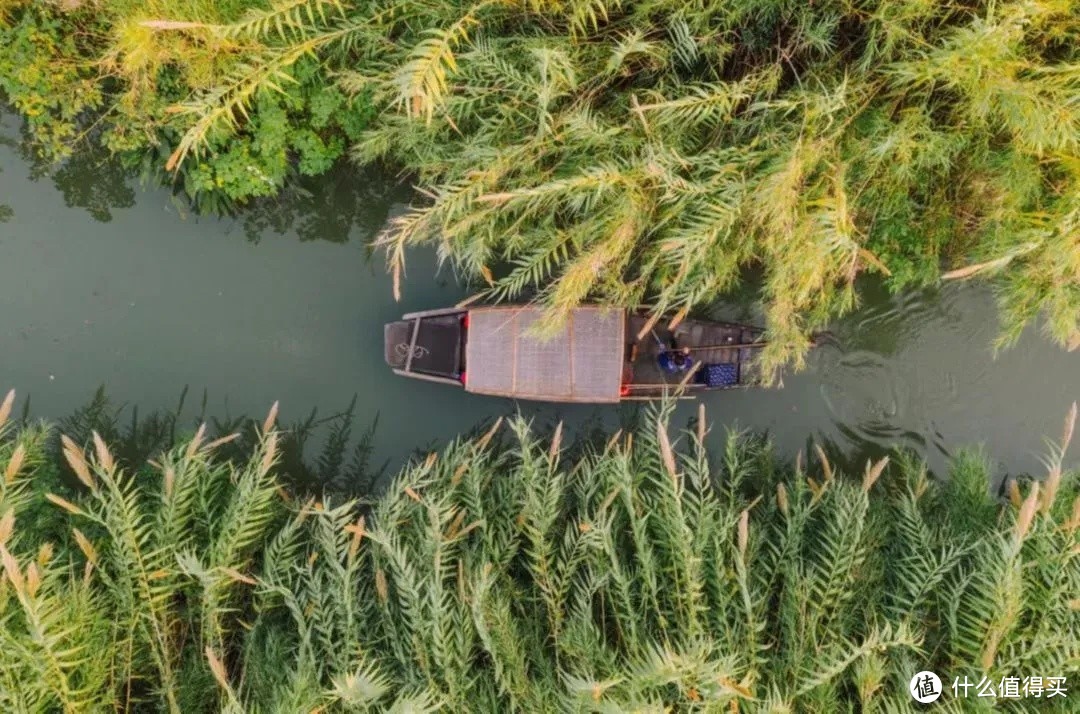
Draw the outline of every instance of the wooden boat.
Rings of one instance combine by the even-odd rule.
[[[764,345],[762,329],[736,323],[686,319],[670,330],[665,321],[651,320],[646,313],[588,305],[575,309],[555,333],[537,337],[531,329],[542,316],[542,308],[530,306],[489,306],[443,309],[412,313],[384,326],[385,360],[397,375],[457,386],[473,393],[551,402],[604,403],[658,398],[678,391],[685,397],[704,391],[754,386],[761,380],[753,364],[756,351]]]

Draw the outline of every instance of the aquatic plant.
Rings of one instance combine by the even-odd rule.
[[[207,415],[208,394],[204,391],[194,409],[189,413],[188,387],[182,389],[174,409],[140,412],[138,407],[116,402],[108,396],[104,386],[99,386],[88,401],[69,415],[58,420],[49,443],[49,458],[60,464],[63,476],[75,476],[63,464],[60,433],[79,443],[91,443],[94,433],[107,442],[118,466],[127,470],[136,470],[191,438],[201,424],[205,424],[205,439],[212,441],[232,434],[235,438],[220,446],[214,453],[218,461],[241,465],[249,460],[261,441],[259,426],[262,422],[245,415],[217,417]],[[377,464],[373,458],[378,415],[359,433],[355,432],[357,398],[355,394],[344,410],[324,415],[314,408],[302,418],[288,424],[274,423],[279,435],[278,458],[283,483],[292,490],[303,493],[321,493],[325,488],[340,494],[363,496],[370,494],[385,472],[388,463]],[[31,408],[27,398],[20,419],[25,424],[30,424]]]
[[[103,438],[63,442],[64,457],[79,485],[68,489],[49,477],[58,467],[44,449],[45,427],[3,425],[11,400],[0,411],[0,707],[13,711],[153,708],[168,711],[662,711],[909,711],[908,681],[919,669],[976,681],[1033,675],[1075,678],[1080,660],[1079,562],[1080,492],[1062,460],[1076,419],[1074,407],[1043,483],[1011,481],[1004,501],[987,494],[987,466],[972,461],[941,483],[909,456],[869,463],[860,474],[842,475],[820,453],[811,465],[779,463],[766,442],[737,433],[711,434],[703,413],[689,431],[673,434],[663,409],[632,433],[617,433],[601,446],[565,447],[561,429],[541,438],[520,418],[415,461],[369,508],[345,499],[296,499],[279,489],[274,415],[259,427],[258,449],[245,463],[222,462],[202,429],[137,473],[121,468]]]

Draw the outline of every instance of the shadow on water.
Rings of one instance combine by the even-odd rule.
[[[237,217],[248,240],[256,244],[267,231],[282,234],[294,232],[301,242],[323,240],[343,244],[357,231],[366,236],[374,236],[387,223],[392,206],[408,201],[412,190],[405,184],[389,180],[375,169],[359,169],[341,161],[330,172],[319,177],[300,177],[277,197],[257,200],[250,208],[239,213]]]
[[[120,160],[98,145],[84,141],[70,157],[57,164],[43,159],[33,148],[21,124],[5,106],[0,103],[0,144],[13,150],[25,163],[29,177],[33,181],[49,180],[63,198],[66,206],[85,210],[94,220],[101,222],[112,221],[114,209],[129,208],[135,204],[136,194],[132,186],[134,173],[124,167]]]
[[[847,351],[871,351],[884,357],[897,356],[924,332],[927,325],[938,325],[956,328],[964,323],[965,314],[958,302],[956,289],[932,287],[911,290],[896,294],[889,291],[884,281],[867,277],[858,283],[861,308],[839,320],[832,330]]]
[[[0,147],[5,147],[15,149],[18,143],[8,136],[7,128],[4,123],[5,115],[5,107],[0,101]],[[10,221],[14,215],[14,211],[12,207],[4,203],[0,203],[0,224]],[[4,167],[0,164],[0,174],[4,173]]]
[[[206,424],[205,443],[233,434],[238,437],[214,450],[219,459],[238,465],[246,463],[259,444],[263,419],[240,415],[220,418],[206,415],[208,399],[205,391],[197,407],[190,408],[187,387],[182,391],[175,407],[140,413],[137,406],[113,402],[102,385],[93,394],[89,401],[67,416],[57,420],[52,445],[57,463],[62,463],[59,435],[65,435],[80,444],[89,444],[95,432],[103,438],[122,467],[134,471],[192,437],[201,425]],[[328,491],[348,497],[362,497],[372,495],[387,470],[388,463],[376,464],[373,458],[378,415],[359,433],[355,432],[357,400],[355,394],[344,410],[322,416],[314,409],[304,418],[287,425],[277,425],[281,435],[278,448],[278,463],[289,487],[301,494],[319,494]],[[21,420],[27,424],[32,418],[31,397],[27,396],[22,406]]]
[[[385,224],[393,206],[409,201],[411,189],[404,181],[392,180],[376,168],[359,168],[342,159],[329,171],[317,177],[293,175],[279,193],[271,197],[253,199],[242,205],[215,201],[216,211],[189,200],[179,187],[173,186],[172,205],[182,215],[229,217],[239,225],[248,241],[257,244],[268,232],[280,235],[292,233],[302,242],[321,241],[344,243],[357,234],[373,237]],[[31,181],[48,180],[62,196],[66,206],[84,210],[97,222],[110,222],[115,210],[135,206],[138,185],[152,189],[169,178],[161,171],[149,171],[127,165],[95,142],[82,142],[70,156],[58,164],[45,160],[35,151],[21,123],[10,109],[0,101],[0,146],[11,148],[25,164]],[[10,219],[13,209],[0,203],[0,223]]]

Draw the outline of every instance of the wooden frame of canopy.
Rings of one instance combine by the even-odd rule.
[[[562,325],[552,332],[543,333],[538,324],[543,318],[543,308],[530,306],[472,308],[468,312],[468,340],[466,346],[467,392],[548,401],[583,403],[614,403],[620,401],[623,372],[626,359],[624,310],[586,305],[572,310]]]

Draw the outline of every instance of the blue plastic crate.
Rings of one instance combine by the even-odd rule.
[[[732,363],[716,363],[704,365],[702,371],[704,375],[704,384],[708,387],[723,387],[734,386],[738,384],[738,364]]]

